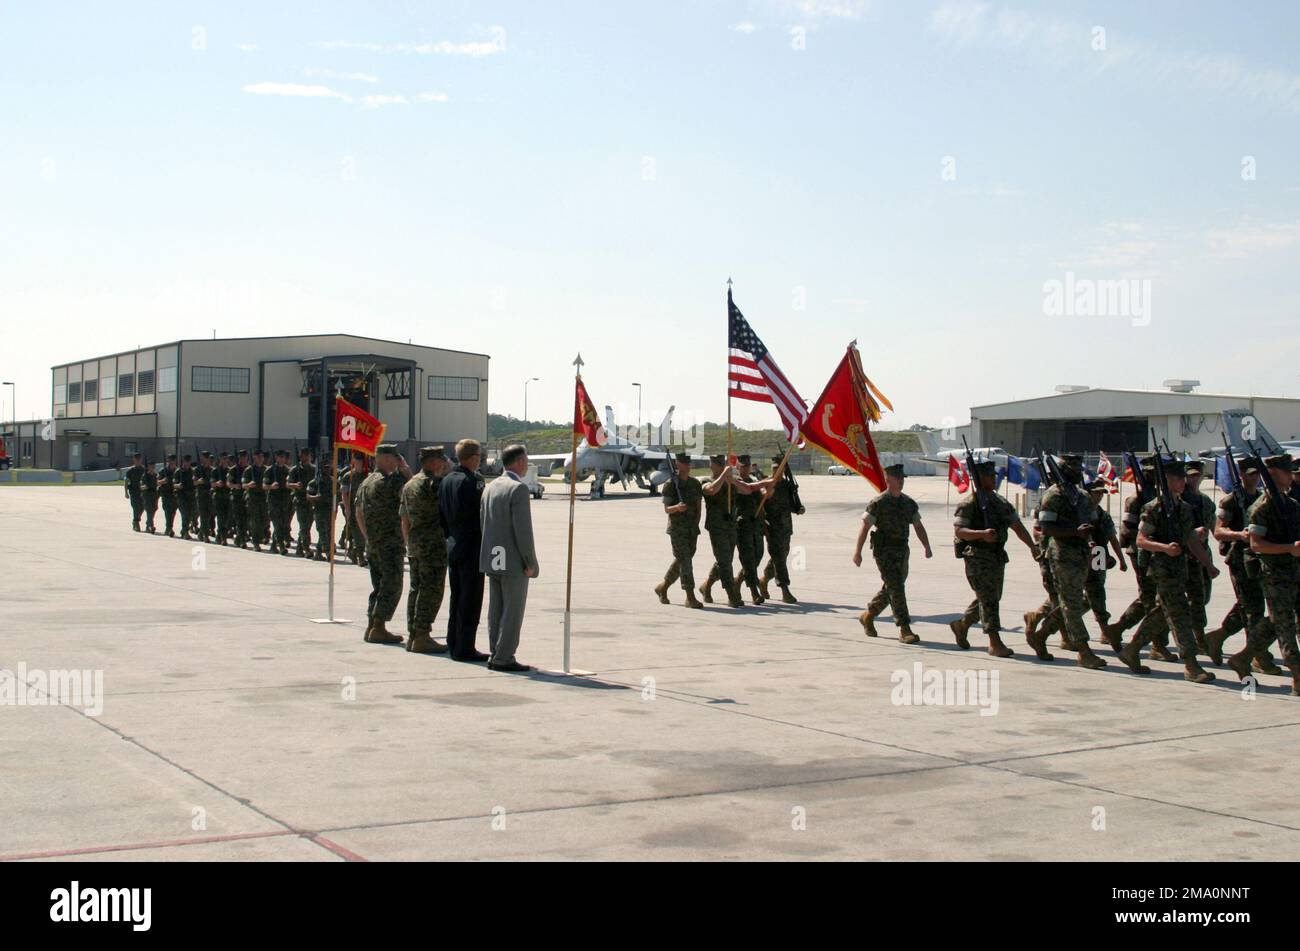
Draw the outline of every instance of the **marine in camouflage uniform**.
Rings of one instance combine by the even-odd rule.
[[[141,483],[142,489],[142,500],[146,523],[145,531],[151,534],[156,534],[155,519],[159,501],[158,480],[158,474],[152,466],[146,466],[144,472]]]
[[[364,538],[372,587],[367,610],[369,621],[364,638],[369,643],[400,644],[404,639],[387,631],[386,624],[392,617],[401,599],[406,552],[402,536],[399,510],[402,490],[410,475],[409,470],[394,444],[382,444],[377,447],[376,471],[370,473],[361,485],[355,500],[354,511],[360,532]]]
[[[443,447],[424,447],[419,452],[421,470],[402,487],[399,512],[409,560],[410,579],[407,597],[408,651],[419,653],[446,653],[446,645],[432,638],[431,630],[444,597],[447,568],[447,545],[440,517],[438,487],[450,465]]]
[[[311,453],[309,449],[304,448],[299,451],[297,463],[288,471],[287,484],[292,493],[294,511],[297,519],[296,548],[295,552],[298,557],[311,557],[311,538],[314,516],[313,506],[307,496],[307,486],[315,479],[316,469],[311,460]]]
[[[873,622],[887,604],[890,608],[902,643],[916,643],[920,638],[911,631],[905,587],[909,557],[909,534],[914,528],[928,558],[933,554],[915,501],[903,493],[904,468],[901,464],[885,467],[887,490],[869,502],[864,513],[853,557],[854,564],[860,567],[862,560],[861,551],[870,531],[870,543],[873,557],[882,580],[881,588],[858,618],[867,636],[878,636]]]
[[[190,532],[196,530],[196,501],[195,472],[190,455],[185,455],[175,480],[175,492],[181,515],[181,539],[192,540]]]
[[[325,561],[329,559],[329,548],[331,540],[331,520],[335,505],[332,465],[330,459],[325,459],[315,477],[306,486],[306,496],[313,511],[316,531],[315,560]]]
[[[1177,641],[1187,680],[1197,683],[1209,683],[1215,676],[1201,667],[1197,661],[1192,612],[1187,596],[1188,551],[1200,565],[1205,565],[1211,576],[1217,575],[1217,569],[1208,564],[1209,556],[1199,539],[1192,508],[1180,498],[1186,484],[1185,470],[1182,461],[1170,460],[1163,464],[1170,506],[1168,513],[1160,497],[1154,498],[1143,507],[1137,546],[1151,556],[1146,570],[1156,589],[1156,610],[1146,614],[1133,639],[1119,654],[1121,660],[1136,673],[1148,673],[1149,669],[1140,664],[1139,651],[1155,634],[1171,629]]]
[[[174,524],[178,506],[177,484],[179,475],[174,454],[169,454],[166,458],[163,470],[159,473],[158,490],[162,508],[165,529],[164,534],[168,537],[175,537]]]
[[[769,597],[768,585],[774,577],[782,593],[782,602],[792,604],[798,601],[790,590],[790,578],[787,564],[793,532],[793,514],[803,515],[805,510],[802,504],[796,505],[796,491],[794,483],[787,473],[780,481],[770,480],[770,488],[761,504],[766,520],[768,547],[770,556],[760,581],[760,594],[765,599]],[[772,457],[774,475],[784,459],[783,455],[776,455]]]
[[[232,508],[230,483],[228,481],[231,469],[229,453],[222,452],[218,454],[217,465],[213,467],[211,474],[211,482],[216,538],[218,544],[224,546],[229,542],[232,531],[231,520]]]
[[[1257,556],[1268,613],[1284,664],[1292,675],[1292,695],[1300,696],[1300,653],[1297,649],[1297,604],[1300,599],[1300,544],[1294,532],[1300,524],[1300,504],[1288,493],[1294,480],[1295,463],[1289,454],[1280,454],[1264,459],[1269,474],[1282,496],[1283,510],[1276,506],[1266,491],[1252,505],[1248,514],[1252,550]],[[1258,653],[1266,643],[1262,625],[1257,625],[1246,649],[1228,660],[1229,666],[1243,679],[1250,674],[1246,657]]]
[[[131,505],[132,513],[132,527],[134,531],[139,532],[141,518],[144,512],[143,483],[145,469],[141,461],[142,457],[139,452],[132,455],[133,465],[124,472],[124,492]]]
[[[1236,600],[1219,627],[1206,633],[1206,652],[1214,663],[1223,664],[1222,649],[1226,640],[1243,629],[1247,631],[1247,643],[1251,642],[1250,632],[1262,625],[1263,630],[1256,633],[1255,644],[1269,645],[1274,639],[1272,624],[1267,615],[1258,557],[1250,549],[1247,515],[1249,508],[1260,497],[1258,465],[1253,457],[1237,461],[1242,483],[1237,492],[1226,493],[1220,501],[1214,535],[1219,542],[1219,550],[1226,563]],[[1283,672],[1265,646],[1251,658],[1251,667],[1261,673],[1280,676]]]
[[[258,449],[253,452],[251,464],[243,471],[241,480],[245,495],[248,535],[254,550],[260,552],[262,545],[268,542],[266,528],[268,517],[267,499],[264,482],[266,472],[265,453]]]
[[[288,452],[284,450],[275,450],[273,464],[268,466],[263,478],[263,483],[266,490],[267,509],[273,529],[271,550],[283,556],[289,556],[288,542],[290,534],[293,500],[292,490],[288,486],[289,477]]]
[[[1095,479],[1084,487],[1089,496],[1092,507],[1092,523],[1094,527],[1088,572],[1085,584],[1085,599],[1101,631],[1102,637],[1111,648],[1117,652],[1123,647],[1119,636],[1109,623],[1110,615],[1107,605],[1106,582],[1108,570],[1117,564],[1122,572],[1128,571],[1124,553],[1119,541],[1114,521],[1101,503],[1109,491],[1109,485],[1105,480]]]
[[[354,450],[351,464],[344,476],[341,484],[345,489],[343,504],[346,520],[346,550],[349,558],[355,563],[364,567],[366,563],[366,549],[365,542],[358,530],[355,501],[358,497],[361,486],[367,476],[367,463],[365,454]]]
[[[1091,553],[1091,506],[1080,485],[1082,478],[1082,458],[1079,454],[1067,453],[1060,456],[1060,472],[1064,482],[1052,485],[1042,496],[1037,519],[1039,531],[1047,540],[1046,548],[1059,611],[1059,620],[1070,648],[1077,651],[1079,665],[1088,669],[1101,669],[1107,663],[1095,654],[1088,643],[1089,635],[1083,620],[1086,604],[1084,592]],[[1027,627],[1026,639],[1040,660],[1052,660],[1052,655],[1045,650],[1046,631],[1031,632]]]
[[[1153,457],[1146,457],[1139,462],[1139,468],[1147,487],[1146,491],[1136,491],[1125,500],[1120,533],[1120,545],[1130,558],[1138,588],[1138,595],[1125,609],[1110,629],[1110,636],[1117,641],[1124,632],[1139,624],[1146,615],[1155,609],[1155,586],[1147,576],[1146,570],[1150,554],[1137,549],[1137,539],[1143,507],[1155,497],[1154,482],[1156,472]]]
[[[1200,491],[1199,487],[1204,473],[1203,465],[1198,459],[1186,462],[1187,486],[1182,497],[1191,509],[1199,538],[1209,554],[1208,539],[1215,523],[1216,506],[1209,496]],[[1189,562],[1188,583],[1188,598],[1191,611],[1195,642],[1200,653],[1208,652],[1205,638],[1208,622],[1206,607],[1211,596],[1212,580],[1205,566]]]
[[[213,474],[212,453],[206,450],[200,453],[200,462],[195,471],[196,525],[199,538],[206,542],[216,534],[215,519],[215,508],[212,491]]]
[[[693,571],[693,560],[700,532],[700,518],[703,501],[703,489],[699,480],[690,475],[691,460],[689,453],[682,452],[675,456],[676,476],[664,484],[662,495],[664,507],[669,516],[666,532],[669,536],[674,560],[666,572],[663,580],[654,590],[662,604],[670,603],[667,594],[669,587],[680,578],[686,597],[686,605],[691,608],[703,608],[702,603],[696,598]]]
[[[737,552],[741,567],[741,579],[750,591],[751,599],[755,605],[762,604],[765,599],[758,587],[760,567],[764,545],[764,520],[757,510],[763,493],[752,490],[749,494],[738,494],[733,496],[737,514]],[[747,454],[738,456],[738,480],[751,484],[751,489],[759,480],[751,474],[751,457]]]
[[[737,542],[738,526],[735,498],[737,494],[753,492],[749,484],[738,482],[735,477],[735,469],[727,465],[725,455],[710,456],[711,481],[703,486],[705,510],[705,525],[714,559],[705,583],[699,589],[705,603],[713,603],[711,592],[713,584],[721,582],[731,607],[742,607],[744,603],[733,569],[733,561]]]
[[[227,483],[230,487],[231,531],[234,545],[243,549],[249,540],[249,518],[246,492],[242,481],[244,473],[249,466],[247,450],[239,450],[235,461],[227,473]]]
[[[1001,640],[1000,601],[1002,597],[1006,564],[1009,560],[1006,550],[1009,532],[1014,532],[1033,554],[1037,546],[1011,503],[996,494],[996,467],[993,461],[976,462],[973,477],[978,481],[977,489],[958,505],[954,514],[954,528],[957,557],[963,559],[966,577],[976,597],[959,618],[950,624],[959,648],[970,649],[968,631],[978,619],[989,641],[988,654],[999,657],[1010,657],[1015,653]],[[982,493],[984,505],[976,492]]]

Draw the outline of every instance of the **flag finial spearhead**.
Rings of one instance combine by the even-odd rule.
[[[573,363],[574,366],[580,369],[584,364],[583,360],[580,353],[578,353]]]

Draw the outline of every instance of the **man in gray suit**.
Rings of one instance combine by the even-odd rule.
[[[528,467],[527,453],[523,445],[511,445],[502,452],[503,474],[484,489],[481,504],[482,537],[479,568],[489,581],[489,642],[491,655],[488,666],[492,671],[525,672],[532,668],[516,662],[515,653],[518,646],[530,579],[538,575],[538,563],[535,552],[530,510],[530,492],[523,479]]]

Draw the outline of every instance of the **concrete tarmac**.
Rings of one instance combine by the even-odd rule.
[[[1085,671],[1052,640],[1055,663],[1036,662],[1025,646],[1021,615],[1043,600],[1036,566],[1014,538],[1002,614],[1014,659],[992,659],[978,625],[960,652],[947,625],[972,598],[953,552],[943,478],[909,479],[935,547],[931,561],[913,543],[909,595],[920,646],[901,645],[887,617],[869,640],[855,618],[880,582],[869,556],[860,570],[849,561],[862,507],[873,492],[861,478],[803,478],[807,515],[797,519],[792,564],[797,604],[684,609],[679,586],[666,607],[651,592],[671,559],[660,500],[636,493],[577,503],[572,663],[594,677],[512,675],[362,642],[368,572],[345,563],[336,567],[336,612],[350,624],[314,625],[325,612],[327,565],[134,533],[120,486],[0,486],[1,668],[39,679],[84,670],[102,677],[102,695],[70,697],[80,705],[42,705],[39,691],[0,684],[1,859],[337,860],[434,859],[862,859],[1293,860],[1300,856],[1300,774],[1291,752],[1300,737],[1300,710],[1285,678],[1263,677],[1256,691],[1244,691],[1225,667],[1210,686],[1183,682],[1180,665],[1154,662],[1152,677],[1134,677],[1102,646],[1107,670]],[[568,500],[564,485],[553,482],[533,508],[542,573],[532,586],[519,659],[554,670],[561,666]],[[1132,575],[1110,572],[1110,608],[1116,616],[1136,594]],[[1214,583],[1211,627],[1231,605],[1227,573]],[[702,580],[712,560],[703,536],[694,572]],[[405,601],[389,629],[404,634]]]

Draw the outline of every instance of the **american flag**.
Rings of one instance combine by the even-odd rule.
[[[729,353],[728,390],[729,396],[774,404],[780,416],[787,440],[795,443],[801,426],[808,414],[805,403],[774,362],[769,352],[735,305],[729,288],[728,293],[729,327]]]

